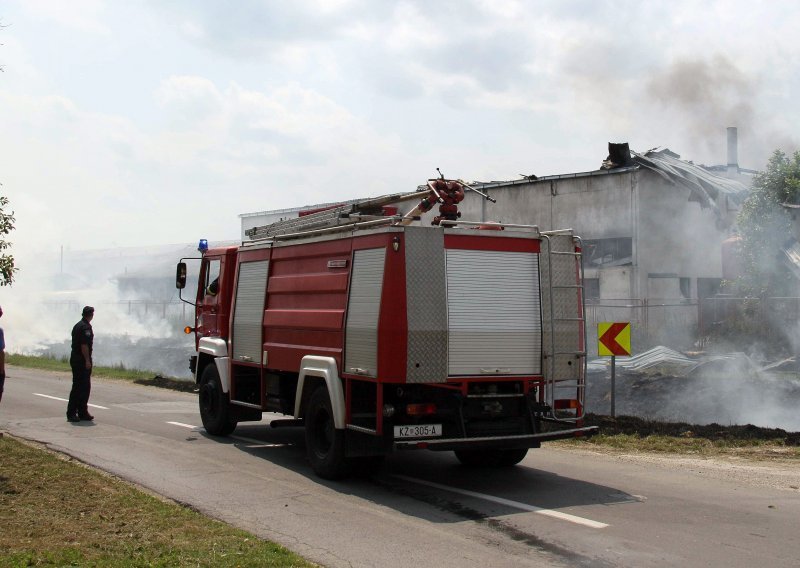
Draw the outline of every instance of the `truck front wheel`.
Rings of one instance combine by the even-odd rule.
[[[205,429],[210,434],[216,436],[226,436],[233,432],[237,425],[236,421],[232,419],[229,403],[227,396],[223,391],[216,365],[212,362],[206,366],[202,373],[199,394],[199,406],[201,418]]]
[[[321,385],[313,392],[306,409],[305,418],[305,434],[308,458],[315,473],[324,479],[340,479],[349,473],[349,463],[345,456],[345,434],[343,430],[336,430],[331,402],[326,385]]]
[[[457,458],[463,465],[483,467],[506,467],[515,465],[522,461],[528,452],[527,448],[519,449],[487,450],[459,450],[454,452]]]

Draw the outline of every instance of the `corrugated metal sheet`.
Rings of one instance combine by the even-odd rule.
[[[385,248],[357,250],[354,255],[347,315],[345,349],[345,371],[373,377],[377,376],[377,347],[378,323],[386,252]]]
[[[715,175],[702,167],[680,159],[666,149],[659,151],[649,151],[643,154],[631,152],[635,162],[641,166],[653,171],[672,183],[686,187],[692,192],[692,200],[699,202],[701,206],[712,209],[717,217],[721,219],[724,217],[716,202],[720,194],[724,194],[734,202],[739,203],[743,202],[749,192],[748,188],[740,182]]]
[[[800,242],[794,239],[792,239],[783,245],[781,249],[784,254],[784,258],[788,266],[796,278],[800,279]]]
[[[484,375],[494,373],[521,375],[541,373],[541,343],[542,337],[538,266],[538,255],[532,253],[464,250],[446,250],[448,323],[449,329],[449,356],[448,371],[450,375]]]
[[[264,305],[266,293],[266,285],[269,261],[244,262],[240,265],[233,325],[233,360],[257,362],[261,362],[262,336],[262,321],[264,313]]]

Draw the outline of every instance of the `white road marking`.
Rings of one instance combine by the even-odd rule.
[[[250,444],[247,448],[264,448],[283,447],[288,446],[288,444],[276,443],[267,443],[261,440],[238,436],[230,436],[230,438]],[[203,429],[202,427],[197,427],[193,425],[177,422],[166,422],[169,424],[194,430],[195,431],[199,431]]]
[[[65,402],[69,402],[68,399],[57,397],[39,393],[31,393],[35,395],[46,398]],[[88,406],[94,408],[96,408],[104,410],[108,410],[110,408],[102,406],[89,403]]]
[[[37,396],[38,396],[55,400],[63,401],[64,402],[68,402],[68,399],[61,398],[53,396],[43,394],[39,393],[31,393]]]
[[[197,427],[193,425],[179,422],[174,422],[170,421],[166,423],[172,425],[190,429],[197,431],[201,430],[201,427]]]
[[[251,438],[239,436],[229,436],[233,439],[245,442],[251,444],[248,448],[269,447],[281,447],[288,446],[288,444],[272,443],[264,442],[263,440],[259,440]]]
[[[402,475],[392,475],[394,477],[414,483],[428,486],[446,491],[465,495],[493,502],[507,506],[567,521],[592,528],[600,529],[608,526],[608,524],[549,509],[542,508],[527,504],[485,494],[444,485]]]

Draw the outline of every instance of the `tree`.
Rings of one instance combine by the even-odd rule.
[[[0,196],[0,286],[5,286],[13,284],[14,275],[18,270],[14,264],[14,259],[13,255],[5,253],[10,249],[12,243],[6,240],[6,236],[10,234],[13,229],[15,220],[13,211],[7,213],[5,209],[9,205],[9,201],[5,196]]]
[[[790,211],[781,204],[800,204],[800,152],[795,152],[791,157],[776,149],[765,169],[754,177],[751,193],[743,205],[738,217],[738,224],[741,235],[741,249],[744,273],[737,283],[740,293],[757,297],[795,295],[797,283],[782,258],[781,248],[792,239],[792,222]]]
[[[14,257],[3,252],[11,248],[11,243],[4,238],[14,229],[14,212],[8,213],[5,212],[5,207],[9,204],[9,200],[5,196],[0,196],[0,286],[12,285],[15,272],[18,270],[14,265]],[[1,22],[0,28],[5,27]],[[1,64],[0,71],[3,71]]]

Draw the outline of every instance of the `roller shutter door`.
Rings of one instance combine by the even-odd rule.
[[[542,320],[540,303],[538,254],[532,253],[448,249],[446,253],[449,344],[448,372],[449,376],[502,374],[521,375],[536,375],[541,373]]]
[[[345,371],[373,377],[377,376],[377,337],[386,250],[381,248],[378,249],[358,250],[354,252],[347,316],[345,348]]]
[[[233,326],[233,357],[235,361],[261,362],[262,338],[262,325],[266,292],[266,285],[269,261],[243,262],[239,268],[239,272]]]

